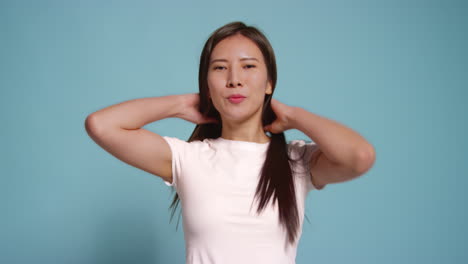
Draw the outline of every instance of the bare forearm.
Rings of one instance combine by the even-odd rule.
[[[320,148],[324,155],[333,162],[353,167],[360,167],[364,159],[371,156],[373,152],[372,146],[361,136],[356,132],[349,128],[333,120],[317,115],[299,107],[293,107],[290,117],[290,120],[292,127],[301,131],[314,141]]]
[[[115,127],[125,129],[138,129],[148,124],[165,118],[176,117],[180,113],[182,105],[183,95],[171,95],[167,96],[155,97],[140,98],[127,101],[106,107],[91,114],[88,118],[93,119],[94,126],[109,128],[110,127]]]

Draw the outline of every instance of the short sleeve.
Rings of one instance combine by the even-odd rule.
[[[313,142],[307,142],[303,140],[292,140],[288,145],[289,156],[294,160],[292,164],[293,171],[297,176],[303,180],[301,181],[305,186],[307,193],[313,189],[320,190],[324,188],[323,186],[314,185],[312,181],[313,175],[311,177],[311,159],[314,153],[320,149],[317,144]]]
[[[163,180],[166,185],[169,186],[173,186],[177,188],[177,184],[179,180],[179,178],[182,172],[183,159],[185,155],[188,143],[189,142],[173,137],[163,136],[163,140],[164,138],[170,147],[172,159],[172,183],[167,182],[169,181]]]

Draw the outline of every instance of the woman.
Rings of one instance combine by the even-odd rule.
[[[240,22],[231,22],[214,31],[205,44],[200,58],[199,81],[199,93],[137,99],[128,101],[105,108],[89,115],[86,121],[87,132],[96,143],[122,161],[160,177],[177,191],[171,206],[174,210],[180,198],[182,205],[187,263],[295,263],[296,251],[302,228],[306,196],[311,189],[323,189],[326,184],[347,181],[365,173],[373,164],[375,156],[373,146],[357,133],[341,124],[309,112],[301,108],[286,105],[272,98],[276,83],[276,64],[273,50],[267,38],[257,29]],[[188,142],[177,138],[159,135],[142,128],[146,124],[169,117],[177,117],[197,124]],[[284,132],[289,129],[299,129],[316,143],[307,143],[302,140],[294,140],[286,143]],[[251,210],[257,200],[256,210]]]

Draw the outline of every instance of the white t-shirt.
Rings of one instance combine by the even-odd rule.
[[[172,151],[172,163],[173,183],[164,181],[166,185],[174,187],[179,196],[181,204],[187,264],[294,264],[298,242],[293,245],[289,245],[286,231],[279,222],[277,202],[272,206],[273,196],[264,210],[257,216],[258,201],[254,197],[261,170],[269,143],[259,143],[224,139],[220,137],[216,139],[206,139],[189,142],[173,137],[164,136]],[[307,143],[303,140],[294,140],[287,143],[291,158],[298,159],[306,151],[302,162],[290,162],[294,177],[300,227],[297,240],[301,237],[304,215],[304,205],[308,192],[314,188],[309,171],[311,154],[319,148],[314,142]]]

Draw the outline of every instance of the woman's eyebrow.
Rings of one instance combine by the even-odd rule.
[[[241,58],[240,61],[249,60],[256,60],[258,63],[258,59],[257,59],[253,57],[243,57],[245,58]],[[225,59],[215,59],[211,61],[210,64],[211,64],[218,61],[227,62],[227,60]]]

